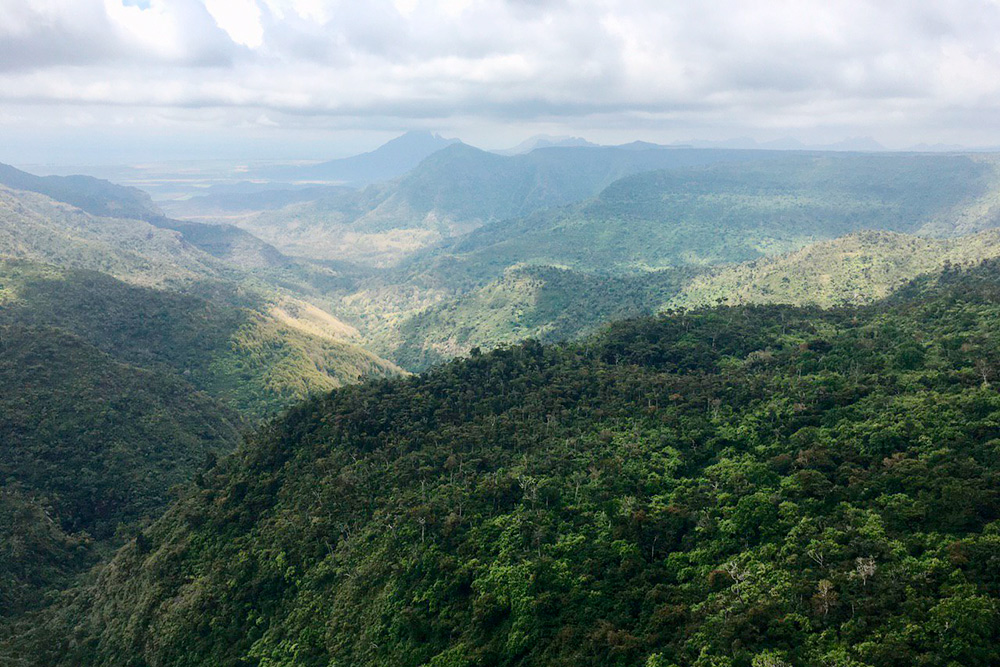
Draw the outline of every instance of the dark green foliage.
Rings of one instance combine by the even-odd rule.
[[[123,365],[75,337],[51,328],[0,326],[0,403],[0,482],[17,483],[45,500],[64,530],[70,533],[85,531],[102,540],[112,537],[118,526],[153,516],[165,505],[170,486],[187,480],[206,461],[206,455],[231,451],[238,439],[239,417],[175,377]]]
[[[582,343],[552,347],[531,342],[444,365],[422,376],[349,387],[297,407],[207,474],[135,543],[124,548],[96,581],[12,633],[5,653],[47,665],[650,665],[755,665],[986,666],[1000,662],[1000,394],[1000,266],[988,265],[913,285],[887,305],[829,310],[753,306],[692,312],[619,323]]]
[[[94,564],[96,557],[90,540],[84,535],[68,535],[52,517],[49,509],[44,507],[17,486],[0,486],[0,553],[0,617],[21,613],[30,608],[41,606],[43,593],[64,587],[70,582],[72,575]]]
[[[173,222],[149,213],[148,221],[94,217],[36,194],[0,189],[0,267],[0,495],[0,616],[17,615],[68,585],[73,578],[163,510],[172,486],[190,481],[209,456],[231,452],[241,429],[308,396],[369,375],[393,374],[397,369],[339,335],[343,325],[251,277],[242,269],[255,268],[279,281],[304,282],[317,289],[336,279],[332,272],[287,266],[278,252],[239,229]],[[139,215],[119,206],[105,212],[60,190],[41,190],[106,215]],[[115,194],[114,186],[83,180],[100,192]],[[59,266],[10,258],[44,259]],[[106,274],[113,273],[139,284],[128,284]],[[183,293],[149,287],[170,285]],[[52,184],[46,178],[22,186]]]
[[[20,614],[72,582],[72,577],[94,564],[100,553],[120,544],[123,538],[162,512],[172,486],[186,482],[214,455],[231,452],[237,443],[241,421],[237,415],[172,374],[143,370],[120,363],[78,338],[53,328],[0,325],[0,446],[0,617]]]

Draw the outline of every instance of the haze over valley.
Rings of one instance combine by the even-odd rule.
[[[515,2],[511,1],[112,0],[87,2],[0,0],[0,604],[0,666],[297,666],[946,667],[1000,664],[1000,128],[997,124],[1000,7],[970,0],[932,6],[892,3]]]

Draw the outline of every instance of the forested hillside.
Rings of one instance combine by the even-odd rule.
[[[42,179],[20,172],[0,171],[0,178],[65,198],[60,202],[38,193],[0,188],[0,499],[0,524],[6,538],[0,546],[0,617],[13,618],[53,596],[164,510],[172,486],[186,483],[215,456],[232,452],[242,431],[306,398],[367,377],[393,375],[400,369],[363,349],[356,330],[295,295],[340,286],[340,274],[322,267],[300,267],[239,228],[172,221],[152,212],[143,220],[115,215],[138,215],[127,206],[110,206],[106,197],[138,193],[95,179]],[[66,202],[108,212],[102,218]]]
[[[765,152],[652,148],[642,149],[598,147],[544,148],[523,155],[503,156],[485,152],[464,144],[454,144],[429,156],[411,171],[395,180],[370,186],[354,193],[338,193],[255,214],[217,216],[215,220],[235,223],[291,255],[323,259],[344,259],[377,266],[388,266],[443,239],[461,235],[481,225],[592,197],[619,178],[648,170],[729,162],[748,162],[772,159],[776,154]],[[213,219],[212,202],[189,201],[167,209],[197,219]],[[201,214],[191,206],[201,203],[207,207]]]
[[[254,301],[253,295],[245,295],[249,307],[237,307],[195,296],[129,285],[97,272],[66,270],[28,262],[0,260],[0,323],[53,327],[70,332],[126,364],[174,373],[251,420],[273,414],[314,392],[323,392],[367,376],[392,374],[399,371],[332,328],[339,323],[319,317],[310,322],[308,305],[289,301],[273,305]]]
[[[65,267],[95,270],[135,284],[148,285],[228,299],[238,292],[271,295],[275,293],[312,298],[340,292],[353,286],[357,272],[340,270],[315,263],[300,262],[283,255],[273,247],[236,226],[225,224],[206,224],[167,218],[158,213],[141,219],[119,215],[97,216],[68,203],[81,193],[74,190],[62,194],[65,200],[58,200],[33,192],[0,187],[0,257],[24,258]],[[99,180],[109,188],[118,187]]]
[[[27,259],[65,267],[95,270],[142,285],[181,288],[197,281],[221,278],[227,269],[224,264],[190,244],[184,243],[179,234],[153,226],[147,222],[133,219],[92,216],[79,209],[37,194],[0,188],[0,256]]]
[[[14,485],[4,484],[0,489],[0,526],[5,538],[0,546],[0,626],[11,617],[40,606],[72,582],[74,577],[97,562],[97,552],[91,539],[86,534],[70,535],[50,515],[50,510]],[[9,651],[2,655],[8,660],[18,658],[15,653]]]
[[[487,347],[532,336],[545,340],[573,337],[615,317],[656,312],[665,307],[715,304],[719,298],[728,302],[811,303],[871,302],[922,273],[940,270],[946,261],[961,264],[996,256],[997,243],[988,231],[1000,221],[997,206],[1000,179],[993,156],[803,153],[782,154],[754,153],[758,158],[648,172],[619,179],[591,200],[491,223],[437,247],[417,253],[393,269],[362,280],[334,306],[359,327],[373,349],[412,370],[477,346]]]
[[[5,296],[0,320],[61,328],[133,365],[159,364],[186,375],[193,384],[251,418],[272,414],[315,391],[325,391],[367,375],[399,372],[388,362],[363,349],[359,332],[303,299],[322,301],[353,283],[340,272],[320,266],[292,264],[273,248],[235,227],[175,221],[160,217],[149,221],[97,216],[31,192],[0,190],[0,298]]]
[[[373,331],[370,335],[373,347],[379,354],[395,360],[407,369],[420,370],[457,356],[464,356],[473,348],[491,349],[501,344],[518,342],[530,338],[545,342],[565,341],[590,333],[608,322],[657,312],[665,302],[687,286],[696,272],[682,269],[658,271],[636,276],[599,274],[542,266],[516,266],[507,270],[500,278],[485,285],[426,307],[392,325]]]
[[[53,328],[4,325],[0,331],[4,353],[0,370],[4,388],[0,421],[7,440],[0,453],[3,478],[37,492],[51,503],[63,526],[74,533],[84,529],[97,538],[112,536],[118,523],[129,523],[162,505],[170,485],[186,481],[211,453],[229,452],[236,443],[241,418],[204,393],[194,392],[180,379],[122,364],[84,341]]]
[[[863,229],[953,235],[980,231],[997,225],[996,197],[1000,180],[991,159],[967,156],[831,154],[794,154],[782,159],[651,172],[620,179],[591,201],[487,226],[456,242],[449,251],[471,265],[493,272],[516,262],[544,263],[586,270],[640,271],[684,264],[713,264],[745,261],[799,248],[814,241],[834,238]]]
[[[175,376],[122,364],[84,341],[55,328],[0,324],[0,434],[0,524],[4,528],[0,559],[0,617],[15,614],[42,601],[41,596],[66,584],[69,576],[93,564],[99,555],[135,531],[139,522],[152,520],[165,508],[171,486],[187,482],[212,457],[233,451],[247,423],[237,414]]]
[[[996,577],[1000,530],[997,444],[1000,440],[1000,265],[991,263],[912,284],[884,304],[826,310],[771,306],[722,308],[622,322],[579,344],[551,347],[532,342],[447,364],[419,377],[371,382],[310,401],[255,436],[238,453],[201,477],[161,519],[121,551],[97,579],[9,635],[4,650],[39,665],[141,665],[734,665],[990,665],[1000,661],[1000,583]]]
[[[294,301],[273,306],[268,314],[194,296],[131,285],[97,272],[64,269],[22,260],[0,260],[0,463],[0,520],[7,538],[0,550],[0,617],[40,604],[43,593],[54,594],[164,508],[173,485],[189,482],[211,456],[228,454],[235,448],[241,431],[311,395],[366,377],[393,374],[399,370],[329,330],[330,323]]]
[[[0,648],[0,667],[1000,667],[1000,0],[899,1],[413,0],[0,0]]]
[[[861,232],[829,241],[820,242],[788,254],[737,265],[716,268],[695,278],[667,303],[668,307],[701,306],[717,304],[762,303],[811,304],[826,306],[849,303],[868,303],[887,296],[917,276],[937,273],[945,267],[973,264],[1000,256],[1000,232],[992,231],[946,239],[887,232]]]
[[[375,350],[411,369],[421,369],[447,358],[466,354],[474,347],[488,348],[529,338],[550,342],[573,339],[607,322],[631,316],[653,314],[665,309],[753,303],[832,306],[869,303],[888,296],[918,276],[933,277],[949,267],[967,266],[1000,256],[1000,235],[993,230],[955,238],[938,238],[881,231],[866,231],[812,244],[798,251],[744,263],[697,269],[691,267],[626,274],[603,274],[540,266],[514,266],[497,280],[444,299],[371,334]]]

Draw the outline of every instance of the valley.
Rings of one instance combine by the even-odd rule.
[[[389,146],[351,160],[278,170],[183,199],[155,200],[142,191],[89,177],[37,177],[10,167],[0,169],[0,373],[5,391],[0,421],[0,520],[9,538],[0,551],[0,659],[31,654],[38,665],[110,665],[126,654],[137,664],[398,665],[698,664],[705,656],[747,665],[774,653],[800,664],[921,664],[945,653],[961,664],[988,664],[996,656],[983,647],[1000,594],[987,574],[998,514],[995,460],[996,309],[1000,303],[1000,164],[992,154],[887,154],[570,145],[502,155],[428,135],[405,135]],[[920,633],[954,607],[974,618],[954,643]],[[395,174],[390,166],[406,146],[429,153]],[[357,181],[332,182],[357,165]]]
[[[1000,2],[544,0],[0,0],[0,667],[997,667],[1000,663],[1000,84]]]
[[[419,377],[367,383],[305,402],[204,475],[150,528],[120,551],[102,575],[24,626],[7,645],[53,665],[106,664],[125,654],[149,664],[595,664],[696,664],[707,657],[737,664],[776,655],[795,664],[905,665],[936,661],[942,655],[961,664],[986,665],[994,660],[996,527],[1000,511],[996,490],[998,266],[991,262],[932,281],[917,281],[895,301],[840,309],[747,306],[625,321],[579,343],[550,346],[530,342],[442,365]]]
[[[672,148],[649,146],[543,148],[523,155],[497,156],[456,143],[431,156],[403,178],[358,190],[247,215],[234,223],[296,255],[324,256],[325,239],[337,239],[331,255],[353,263],[357,282],[325,305],[358,328],[372,350],[412,371],[460,353],[530,337],[553,341],[590,331],[617,317],[653,313],[666,307],[715,304],[708,282],[720,266],[732,267],[744,289],[757,289],[757,265],[816,244],[816,252],[830,252],[822,242],[850,243],[851,235],[874,231],[889,233],[872,252],[876,263],[883,254],[904,256],[903,246],[967,236],[971,241],[952,250],[949,261],[960,264],[993,256],[976,234],[997,225],[998,163],[989,155],[791,153]],[[864,270],[850,299],[865,303],[918,275],[941,268],[940,252],[926,247],[907,263]],[[811,299],[791,293],[786,298],[740,297],[741,301],[832,304],[852,286],[808,287],[800,282],[821,280],[792,270],[794,290],[826,290],[826,295]],[[735,302],[737,295],[729,285],[716,291]],[[295,245],[300,235],[311,245],[307,252]],[[309,223],[299,215],[308,208]]]

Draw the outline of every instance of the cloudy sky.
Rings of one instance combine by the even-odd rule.
[[[922,142],[1000,146],[1000,0],[319,0],[0,0],[0,162],[87,164],[161,159],[273,159],[334,157],[367,149],[410,128],[431,129],[485,148],[505,147],[537,133],[582,135],[601,142],[794,137],[807,142],[829,142],[849,136],[870,136],[894,148]]]

